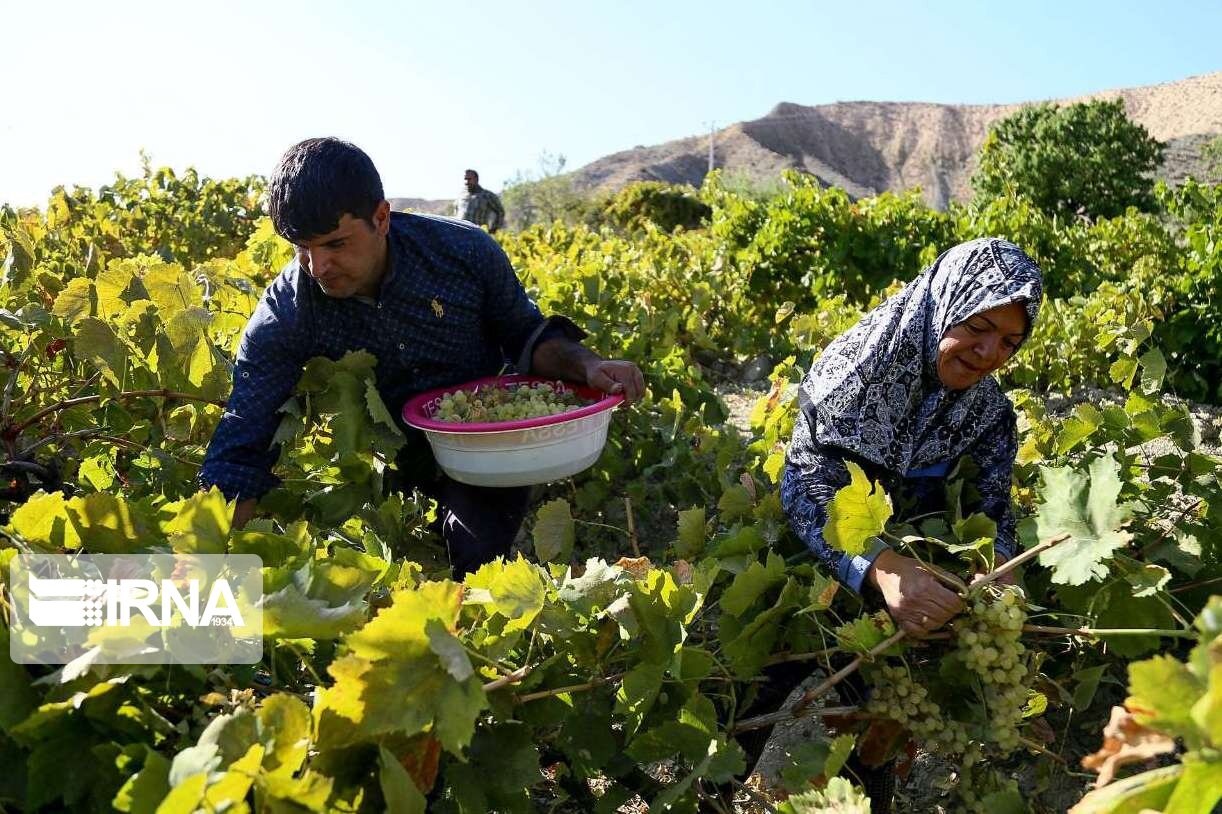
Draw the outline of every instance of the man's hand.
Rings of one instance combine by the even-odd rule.
[[[911,635],[919,636],[938,629],[962,610],[963,602],[959,595],[949,589],[919,561],[887,549],[876,558],[867,576],[868,581],[880,591],[892,618],[900,628]]]
[[[588,385],[609,394],[623,394],[627,403],[635,402],[643,396],[645,387],[642,373],[634,363],[627,361],[600,359],[596,357],[586,364],[586,381]]]

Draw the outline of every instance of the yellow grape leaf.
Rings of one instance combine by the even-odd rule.
[[[829,503],[827,521],[823,531],[825,540],[834,548],[852,555],[862,554],[866,549],[866,541],[882,532],[893,511],[889,498],[880,485],[871,482],[861,467],[850,460],[846,465],[850,474],[850,483],[839,490]]]

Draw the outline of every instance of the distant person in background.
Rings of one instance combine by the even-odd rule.
[[[495,233],[504,225],[505,215],[503,206],[498,196],[494,193],[481,187],[479,183],[479,175],[475,170],[469,169],[464,172],[464,181],[467,194],[456,202],[456,214],[461,219],[487,228],[490,233]]]

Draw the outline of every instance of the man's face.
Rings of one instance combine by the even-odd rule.
[[[1014,302],[975,315],[947,330],[939,343],[937,357],[937,372],[942,385],[951,390],[965,390],[1003,366],[1018,348],[1024,338],[1026,325],[1026,313],[1022,303]]]
[[[475,192],[479,185],[477,176],[471,172],[466,172],[464,175],[464,183],[469,194]]]
[[[324,293],[331,297],[344,298],[359,295],[371,297],[376,296],[385,267],[386,253],[386,238],[389,228],[389,203],[383,200],[372,216],[373,224],[346,213],[342,216],[336,229],[324,235],[313,238],[297,245],[297,258],[302,268],[318,282]]]

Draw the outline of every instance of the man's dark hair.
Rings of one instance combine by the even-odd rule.
[[[326,234],[336,229],[344,213],[372,223],[372,216],[384,197],[383,186],[376,168],[367,154],[354,145],[335,137],[307,139],[291,147],[280,160],[273,173],[269,187],[269,209],[275,230],[290,242],[296,243]]]
[[[472,169],[468,169],[464,171],[464,175],[469,173],[474,176],[475,179],[478,183],[479,177],[479,173]]]

